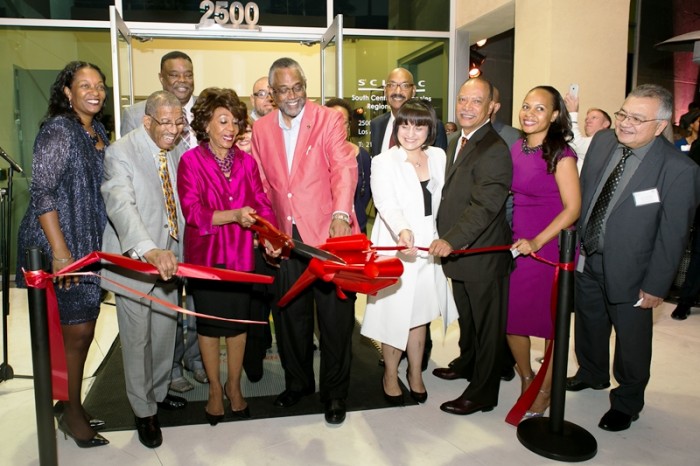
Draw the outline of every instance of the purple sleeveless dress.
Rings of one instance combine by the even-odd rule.
[[[514,206],[513,211],[513,241],[522,238],[532,239],[544,229],[561,211],[563,207],[554,174],[548,174],[541,149],[531,154],[526,154],[522,148],[522,139],[511,147],[511,155],[513,163],[513,174],[512,189]],[[517,256],[516,267],[510,278],[507,330],[509,334],[534,336],[548,339],[552,338],[553,332],[550,303],[555,267],[539,262],[528,256]],[[558,236],[538,250],[537,255],[554,262],[559,261]],[[570,147],[560,157],[576,157],[575,153]]]

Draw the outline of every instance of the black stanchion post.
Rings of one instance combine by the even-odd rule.
[[[519,440],[528,449],[542,456],[556,460],[572,462],[585,461],[595,456],[597,452],[597,442],[589,432],[577,425],[564,420],[565,386],[568,358],[571,314],[574,306],[574,271],[561,269],[559,273],[557,308],[555,328],[555,339],[553,351],[553,363],[550,417],[534,418],[524,420],[518,425],[517,434]],[[562,230],[559,239],[561,264],[572,264],[575,257],[576,233],[572,230]]]
[[[49,349],[49,333],[47,319],[47,303],[46,290],[30,287],[28,291],[28,297],[34,381],[37,433],[40,465],[45,466],[58,464],[56,438],[53,418],[51,368]],[[31,271],[41,270],[43,266],[43,255],[41,250],[35,246],[27,250],[29,267]]]

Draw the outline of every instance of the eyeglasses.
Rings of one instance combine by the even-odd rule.
[[[625,121],[625,120],[629,120],[629,123],[633,126],[639,126],[643,123],[654,121],[663,120],[659,118],[657,118],[644,120],[638,117],[630,115],[623,111],[614,112],[614,116],[617,122],[621,123]]]
[[[286,87],[276,88],[272,88],[275,93],[279,95],[284,95],[284,96],[288,95],[290,91],[295,95],[300,94],[305,91],[305,86],[302,84],[297,84],[290,88]]]
[[[170,127],[174,126],[177,127],[184,126],[185,124],[184,120],[180,119],[174,122],[166,121],[160,121],[156,118],[150,114],[148,115],[157,125],[161,126]]]
[[[385,85],[387,89],[393,90],[399,87],[403,90],[409,90],[413,88],[415,84],[407,82],[397,83],[392,81],[388,81]]]
[[[260,99],[264,99],[265,98],[269,95],[269,91],[264,89],[253,93],[254,96]]]

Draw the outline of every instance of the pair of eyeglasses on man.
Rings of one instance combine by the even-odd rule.
[[[391,90],[395,89],[399,87],[403,90],[408,90],[413,88],[415,84],[407,82],[398,83],[391,81],[386,83],[386,88]]]
[[[266,98],[270,94],[268,90],[262,89],[252,94],[256,97],[260,99]]]
[[[175,126],[177,127],[186,125],[184,119],[179,119],[174,122],[169,121],[167,120],[163,121],[159,121],[157,118],[152,115],[148,115],[157,125],[166,127],[171,126]]]
[[[635,116],[630,115],[623,111],[614,112],[614,116],[617,122],[623,122],[627,119],[632,126],[638,126],[644,123],[652,121],[657,121],[662,120],[658,118],[648,119],[645,120]]]
[[[297,84],[292,87],[283,87],[277,88],[273,87],[272,89],[275,94],[282,95],[288,95],[290,91],[295,95],[300,94],[305,91],[305,86],[302,84]]]

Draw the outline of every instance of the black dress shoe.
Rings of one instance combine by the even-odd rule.
[[[156,403],[160,409],[171,410],[175,410],[184,409],[187,404],[187,400],[184,398],[169,394],[167,394],[163,401]]]
[[[610,387],[610,383],[608,382],[603,383],[599,384],[590,384],[586,382],[580,380],[575,377],[568,377],[566,380],[566,385],[565,387],[567,391],[579,391],[590,388],[596,390],[601,390],[606,389]]]
[[[313,394],[314,393],[312,389],[302,391],[288,390],[283,391],[275,400],[273,404],[278,407],[290,407],[296,404],[300,401],[302,397]]]
[[[337,425],[343,423],[346,417],[346,407],[345,400],[341,399],[332,399],[325,402],[325,419],[328,424]]]
[[[466,379],[467,377],[453,369],[449,367],[447,368],[437,368],[432,371],[433,375],[439,378],[446,380]]]
[[[161,445],[163,440],[159,422],[157,415],[142,418],[136,417],[136,424],[139,440],[145,446],[149,448],[155,448]]]
[[[676,320],[685,320],[690,314],[690,310],[691,306],[687,304],[683,303],[679,303],[673,312],[672,311],[671,317]]]
[[[501,379],[505,381],[511,381],[515,376],[515,374],[514,367],[509,367],[502,369],[501,375]]]
[[[639,418],[639,414],[630,415],[614,409],[610,409],[600,420],[599,427],[604,430],[615,432],[626,430],[631,426],[631,423]]]
[[[486,412],[494,410],[494,406],[490,405],[484,405],[467,400],[460,397],[454,400],[443,403],[439,408],[443,411],[451,414],[464,415],[468,415],[477,412]]]

